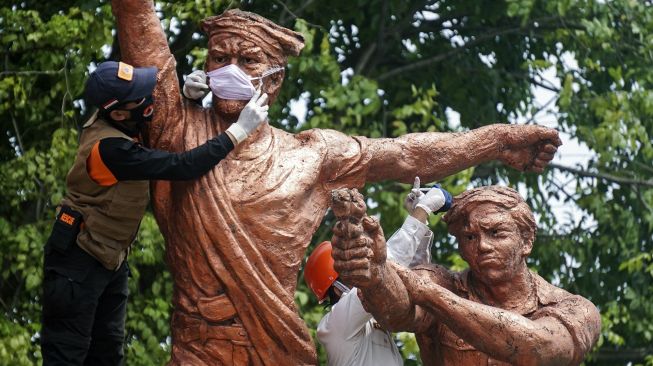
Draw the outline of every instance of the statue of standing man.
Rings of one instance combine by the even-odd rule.
[[[461,134],[422,133],[406,135],[395,139],[372,139],[348,136],[336,131],[315,129],[292,135],[265,123],[208,174],[193,182],[153,182],[153,210],[167,244],[167,258],[174,280],[171,365],[304,365],[317,363],[314,344],[294,302],[297,274],[306,249],[330,202],[330,191],[335,188],[361,187],[367,182],[390,180],[410,182],[418,175],[428,181],[433,181],[489,160],[499,160],[517,169],[540,172],[552,158],[560,142],[556,131],[538,126],[492,125]],[[207,109],[181,97],[174,59],[151,0],[112,0],[123,61],[139,66],[156,66],[160,72],[154,94],[156,114],[148,129],[148,146],[171,151],[185,151],[224,131],[236,120],[247,101],[214,95],[211,109]],[[236,9],[202,21],[202,28],[209,38],[205,72],[236,66],[247,77],[258,77],[287,64],[287,57],[298,55],[303,47],[303,36],[257,15]],[[279,92],[285,75],[282,69],[262,79],[262,87],[273,103]]]

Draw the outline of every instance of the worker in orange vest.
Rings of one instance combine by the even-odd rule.
[[[75,161],[67,176],[67,192],[58,209],[55,224],[45,247],[42,313],[41,345],[44,365],[121,365],[124,360],[125,317],[128,291],[127,282],[129,271],[126,259],[149,201],[149,180],[186,180],[198,178],[208,172],[267,119],[267,95],[256,91],[236,122],[223,133],[192,150],[178,153],[149,149],[139,143],[141,126],[150,121],[154,113],[152,93],[157,81],[157,69],[153,67],[136,68],[125,63],[109,61],[100,64],[87,80],[85,94],[86,104],[99,109],[84,125]]]

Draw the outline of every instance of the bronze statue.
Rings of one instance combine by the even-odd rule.
[[[560,142],[556,130],[535,126],[493,125],[458,134],[425,133],[411,134],[394,139],[374,139],[347,136],[337,131],[316,129],[291,134],[264,124],[210,172],[199,180],[184,182],[153,182],[153,211],[167,243],[167,260],[174,279],[171,364],[216,365],[295,365],[316,364],[316,352],[308,330],[298,313],[294,301],[297,274],[306,249],[330,202],[330,191],[335,188],[362,187],[365,183],[389,179],[411,182],[416,175],[433,181],[486,161],[497,159],[517,169],[541,172],[552,158]],[[156,112],[148,131],[148,146],[171,151],[185,151],[220,133],[234,122],[247,101],[227,100],[213,96],[212,108],[205,109],[180,95],[175,59],[171,53],[152,2],[140,0],[112,0],[123,61],[139,66],[156,66],[159,70],[157,87],[154,92]],[[303,47],[303,36],[259,16],[238,10],[230,10],[221,15],[205,19],[201,26],[208,36],[208,56],[205,66],[207,72],[233,64],[252,77],[257,77],[276,67],[286,65],[288,56],[297,56]],[[273,102],[278,94],[284,77],[283,70],[263,79],[262,87]]]
[[[536,232],[536,224],[531,210],[516,191],[507,187],[491,186],[469,190],[456,197],[453,206],[443,218],[452,234],[457,238],[460,255],[469,265],[469,269],[462,272],[453,272],[434,264],[418,266],[410,270],[386,260],[386,249],[382,230],[377,221],[365,215],[366,208],[362,195],[355,190],[343,189],[333,191],[332,207],[338,220],[334,228],[333,247],[334,266],[344,284],[357,287],[364,306],[382,326],[391,331],[408,331],[416,334],[423,364],[431,365],[579,365],[598,339],[600,331],[600,313],[590,301],[552,285],[527,267],[526,259],[531,252]]]

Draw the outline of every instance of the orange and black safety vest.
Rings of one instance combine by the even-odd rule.
[[[83,214],[83,224],[77,239],[77,245],[101,262],[105,268],[112,270],[118,269],[126,257],[129,249],[136,236],[142,218],[149,200],[149,180],[131,180],[119,181],[115,179],[109,169],[97,157],[98,142],[103,138],[116,137],[132,140],[133,139],[100,118],[91,118],[83,127],[79,147],[75,161],[67,176],[67,192],[61,203]],[[94,177],[88,175],[92,170]]]

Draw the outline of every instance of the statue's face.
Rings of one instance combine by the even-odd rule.
[[[217,33],[209,39],[209,48],[205,68],[207,72],[232,64],[237,66],[248,75],[252,77],[259,77],[264,72],[274,66],[281,66],[279,65],[273,65],[272,61],[264,49],[267,45],[258,45],[246,38],[233,33]],[[248,101],[230,100],[221,99],[214,95],[213,99],[214,106],[220,114],[229,115],[239,114]],[[284,73],[280,72],[263,79],[263,92],[266,92],[270,98],[269,105],[272,102],[278,93]],[[258,87],[259,83],[255,81],[253,86]]]
[[[476,278],[488,284],[495,284],[510,281],[514,276],[524,265],[524,259],[530,252],[530,246],[525,245],[518,226],[510,213],[492,204],[482,204],[472,209],[468,217],[468,225],[463,226],[457,235],[460,253],[462,257],[469,265]]]

